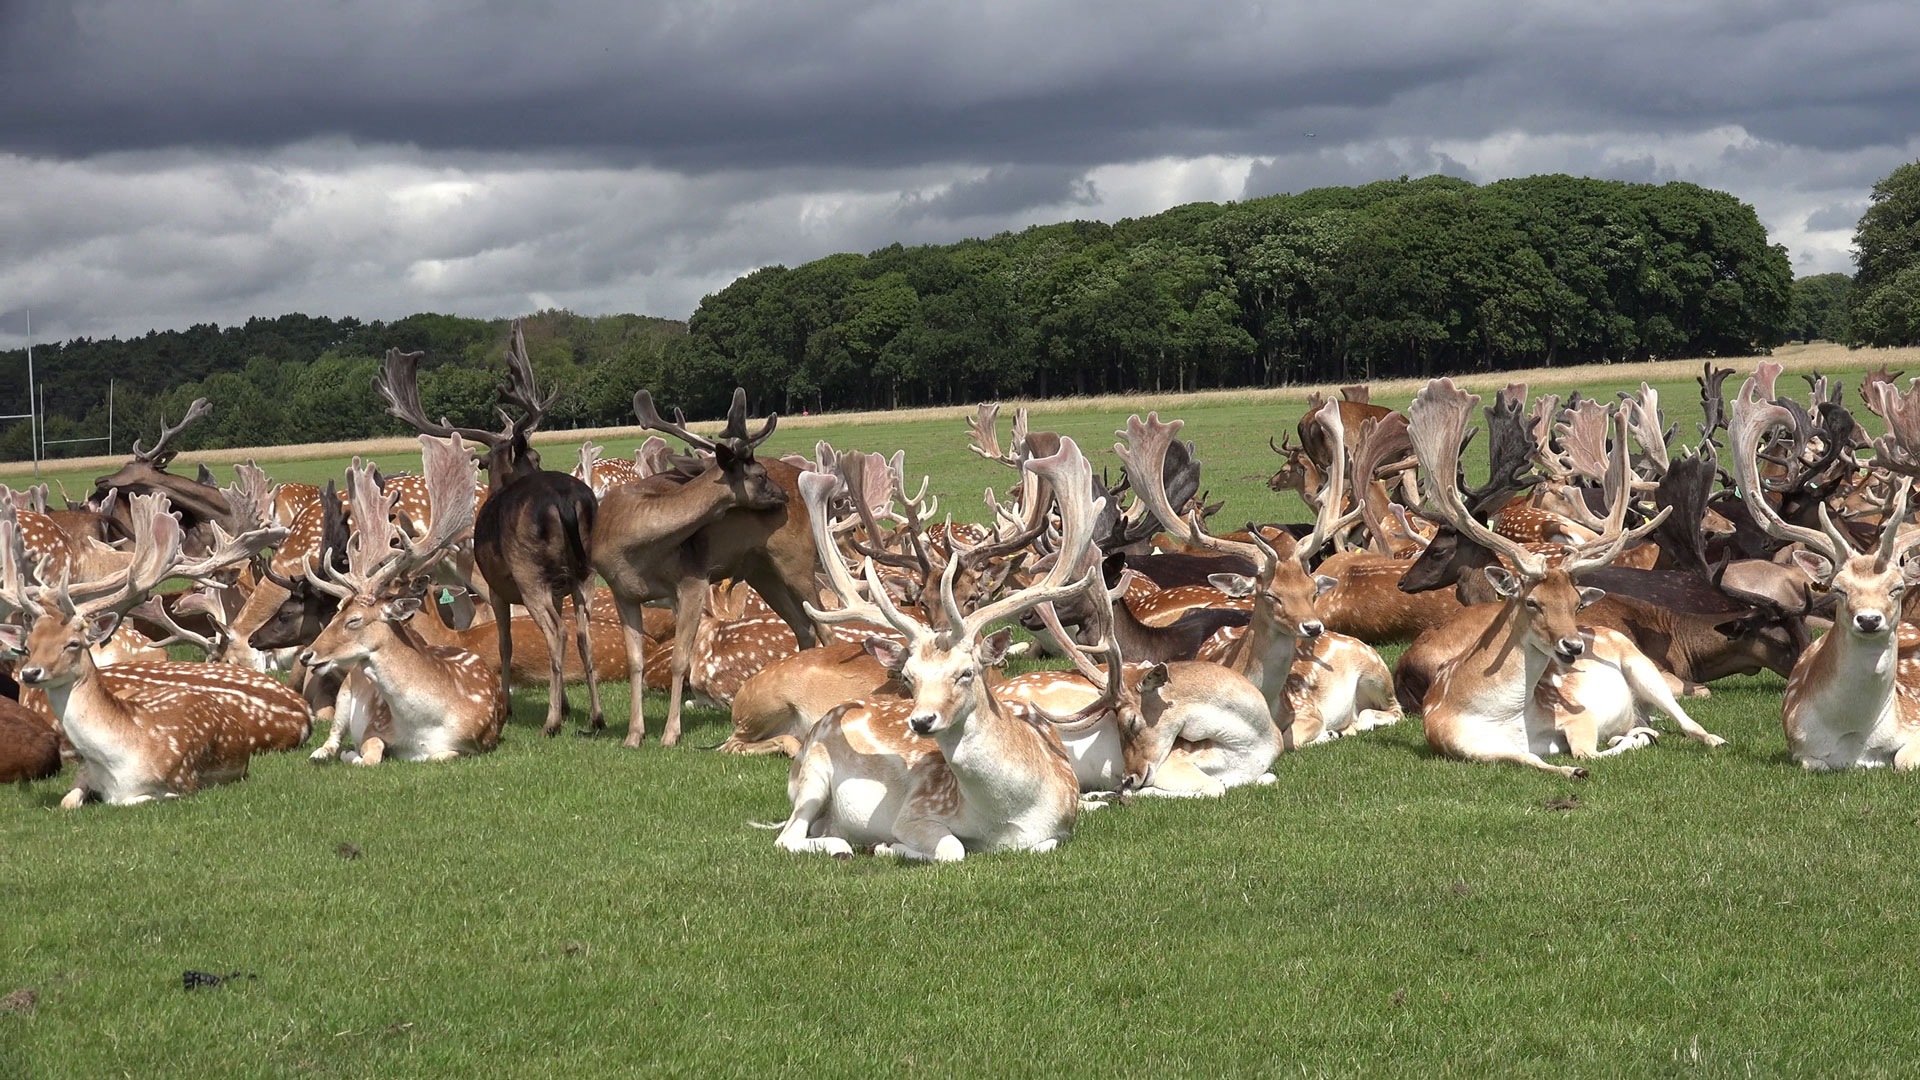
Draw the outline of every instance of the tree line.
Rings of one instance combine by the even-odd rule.
[[[704,299],[667,366],[665,396],[711,412],[736,383],[756,391],[763,406],[788,411],[942,404],[1005,397],[1267,385],[1676,356],[1749,354],[1786,339],[1792,308],[1792,276],[1786,252],[1769,240],[1753,209],[1728,194],[1685,183],[1650,185],[1552,175],[1477,185],[1445,176],[1319,189],[1222,205],[1203,202],[1112,224],[1077,221],[948,245],[889,248],[757,271]]]
[[[1859,272],[1793,279],[1784,248],[1770,242],[1753,209],[1731,195],[1680,182],[1652,185],[1551,175],[1477,185],[1443,175],[1319,189],[1228,204],[1197,203],[1111,224],[1078,220],[945,245],[899,246],[754,271],[704,299],[687,323],[634,315],[588,317],[548,310],[526,320],[527,344],[540,380],[562,385],[549,427],[631,424],[631,394],[641,387],[699,417],[721,414],[735,385],[748,387],[756,411],[829,411],[1033,397],[1321,382],[1663,357],[1748,355],[1784,341],[1820,338],[1867,345],[1920,344],[1920,162],[1879,182],[1854,239]],[[187,448],[299,443],[405,433],[380,408],[368,385],[387,347],[425,350],[420,388],[427,409],[464,425],[489,425],[508,322],[425,313],[385,323],[295,315],[101,341],[82,339],[35,349],[51,440],[105,434],[108,379],[115,379],[117,452],[201,395],[215,401],[214,415],[181,438]],[[24,355],[0,353],[0,405],[25,406]],[[17,421],[0,434],[0,458],[28,457],[28,425]],[[55,448],[67,455],[98,453],[97,443]]]
[[[509,322],[424,313],[386,323],[290,314],[222,329],[209,324],[126,339],[82,339],[34,348],[34,363],[47,406],[46,439],[87,438],[107,434],[109,381],[112,385],[116,453],[126,452],[135,438],[154,439],[163,416],[176,423],[196,396],[213,402],[213,413],[176,440],[183,449],[278,445],[407,434],[412,430],[386,415],[370,384],[389,347],[423,351],[420,384],[423,407],[462,426],[497,428],[494,388],[502,377]],[[667,345],[685,334],[683,322],[633,315],[583,316],[545,310],[523,321],[529,356],[542,383],[563,388],[546,421],[548,429],[632,423],[632,392],[642,386],[659,386]],[[23,412],[26,400],[24,349],[0,355],[0,405]],[[31,456],[29,426],[23,419],[0,433],[0,460],[22,460]],[[51,457],[102,454],[100,442],[48,447]]]

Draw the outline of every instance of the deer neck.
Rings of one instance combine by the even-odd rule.
[[[1534,689],[1546,672],[1552,658],[1547,652],[1529,645],[1522,593],[1504,603],[1498,615],[1486,630],[1454,664],[1453,673],[1472,679],[1472,688],[1456,706],[1479,715],[1491,717],[1517,716],[1523,714],[1532,698]]]
[[[1832,628],[1814,647],[1805,680],[1813,684],[1837,689],[1849,699],[1872,709],[1871,703],[1880,703],[1881,707],[1893,697],[1897,663],[1898,638],[1897,627],[1878,642],[1861,639],[1846,628],[1852,615],[1843,601],[1836,609]]]
[[[1271,712],[1286,695],[1286,685],[1297,651],[1297,637],[1279,627],[1271,599],[1263,591],[1256,601],[1247,630],[1223,658],[1222,665],[1239,673],[1259,688]]]
[[[131,724],[134,716],[133,710],[104,684],[89,652],[79,661],[80,671],[78,678],[61,686],[45,688],[51,709],[72,738],[85,728],[114,727]]]
[[[430,716],[435,722],[445,717],[446,707],[437,690],[444,682],[443,661],[424,652],[430,644],[407,624],[395,624],[391,640],[369,654],[364,662],[365,673],[378,688],[396,716]]]
[[[1031,793],[1047,774],[1066,762],[1063,753],[1051,745],[1037,728],[1005,710],[988,688],[985,676],[975,678],[973,711],[965,724],[936,733],[935,738],[964,798],[992,818],[998,808],[1016,809],[1031,802]]]

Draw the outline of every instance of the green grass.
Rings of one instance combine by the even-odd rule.
[[[1880,772],[1811,777],[1788,764],[1779,719],[1780,679],[1729,679],[1690,711],[1732,745],[1710,752],[1674,733],[1652,748],[1600,763],[1586,782],[1434,758],[1415,720],[1280,759],[1277,784],[1209,802],[1143,801],[1085,816],[1072,842],[1051,856],[986,856],[945,868],[787,856],[747,823],[784,817],[786,762],[699,752],[727,735],[724,715],[692,709],[684,748],[625,751],[614,737],[541,739],[544,691],[522,692],[500,750],[453,766],[311,767],[301,754],[258,759],[250,780],[161,806],[57,811],[69,776],[0,794],[0,992],[36,990],[31,1011],[0,1012],[0,1077],[214,1076],[1043,1075],[1910,1075],[1917,1046],[1920,798],[1911,778]],[[1299,410],[1219,406],[1184,411],[1231,521],[1294,512],[1251,478],[1269,470],[1265,439]],[[971,516],[979,487],[1011,475],[965,454],[957,424],[856,428],[852,446],[900,448]],[[1105,449],[1119,414],[1051,417],[1048,424]],[[258,975],[214,990],[182,991],[184,969]],[[1689,393],[1661,388],[1684,431]],[[627,711],[624,686],[604,695],[617,728]]]

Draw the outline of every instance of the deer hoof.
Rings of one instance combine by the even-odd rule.
[[[643,738],[639,735],[630,735],[623,740],[623,746],[630,749],[638,749],[642,746]]]
[[[1587,779],[1589,775],[1588,769],[1581,767],[1574,767],[1568,774],[1571,779]]]

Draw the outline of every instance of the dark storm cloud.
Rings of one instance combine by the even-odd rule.
[[[1145,5],[1098,1],[932,5],[822,0],[807,2],[513,4],[442,0],[286,4],[244,0],[14,0],[8,5],[0,146],[60,156],[159,146],[268,147],[320,136],[482,151],[574,150],[692,170],[814,162],[893,166],[933,160],[1088,164],[1160,154],[1261,153],[1306,129],[1326,137],[1473,136],[1516,125],[1538,130],[1652,129],[1734,122],[1765,138],[1835,148],[1905,137],[1920,71],[1911,61],[1920,24],[1902,4],[1725,3],[1712,6],[1464,3],[1315,6],[1235,2]]]
[[[1706,183],[1750,201],[1802,272],[1848,269],[1845,234],[1873,182],[1920,153],[1920,22],[1903,3],[1814,4],[1751,0],[1690,4],[1454,0],[1286,5],[1247,0],[912,3],[871,0],[724,0],[643,4],[617,0],[0,0],[0,347],[18,343],[27,306],[42,337],[125,333],[289,311],[385,318],[425,309],[500,316],[550,305],[686,316],[704,294],[757,267],[900,243],[942,243],[1067,218],[1119,219],[1176,205],[1438,172],[1478,181],[1542,172]]]

